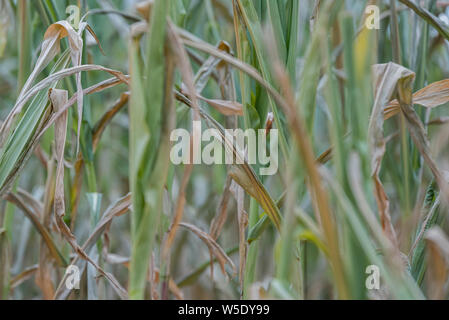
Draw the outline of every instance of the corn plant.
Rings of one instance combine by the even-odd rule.
[[[449,241],[446,219],[449,202],[448,122],[449,82],[448,76],[449,6],[442,1],[390,0],[128,0],[0,0],[0,299],[440,299],[448,299]]]

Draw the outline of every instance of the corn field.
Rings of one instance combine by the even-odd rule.
[[[449,295],[449,110],[449,1],[427,0],[0,0],[0,299],[90,300],[273,299],[315,300],[344,299],[447,299]],[[245,132],[242,145],[228,136],[228,131]],[[183,145],[175,133],[185,133]]]

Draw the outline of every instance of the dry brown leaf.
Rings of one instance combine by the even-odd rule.
[[[146,1],[142,1],[136,4],[136,9],[139,14],[148,22],[151,15],[151,10],[154,4],[154,0],[144,0]]]
[[[200,116],[206,121],[208,125],[218,130],[219,136],[219,140],[222,144],[227,152],[235,159],[234,163],[230,168],[228,173],[233,179],[237,183],[244,188],[247,193],[257,200],[260,205],[265,211],[270,219],[279,231],[281,227],[281,217],[279,209],[260,180],[257,176],[252,168],[248,163],[244,156],[236,147],[226,134],[224,129],[216,120],[200,109]],[[175,90],[176,98],[191,108],[192,104],[189,98]],[[279,101],[284,101],[279,96]]]
[[[182,220],[186,198],[186,189],[188,185],[193,168],[193,163],[191,162],[185,165],[184,172],[179,190],[178,197],[172,222],[170,227],[166,238],[164,242],[162,253],[162,261],[169,261],[169,255],[171,247],[174,241],[177,229]],[[169,269],[169,262],[167,268]]]
[[[54,260],[51,253],[46,245],[43,239],[40,242],[38,269],[36,275],[36,282],[44,293],[46,299],[53,299],[55,288],[51,276],[54,271]],[[46,162],[47,176],[44,199],[41,218],[42,224],[49,230],[51,229],[52,219],[54,195],[55,179],[54,161],[53,158]]]
[[[233,96],[231,99],[235,99],[235,94],[230,95],[230,94],[225,95],[225,91],[230,91],[230,88],[225,89],[228,78],[233,79],[229,75],[227,64],[223,63],[221,59],[211,56],[204,63],[198,71],[194,78],[196,98],[205,102],[224,115],[229,116],[234,115],[243,116],[243,108],[242,104],[236,101],[219,99],[209,99],[202,96],[201,93],[205,87],[210,76],[212,74],[218,69],[219,73],[218,79],[223,96]],[[226,52],[230,51],[229,45],[222,40],[217,47],[220,51]],[[182,89],[184,95],[191,96],[190,91],[184,85]]]
[[[35,149],[39,140],[42,136],[64,112],[76,102],[77,98],[75,94],[62,108],[59,112],[53,112],[48,108],[42,118],[42,120],[32,138],[29,142],[29,146],[16,164],[16,166],[0,188],[0,196],[7,192],[8,192],[14,180],[21,171],[29,157]],[[102,91],[103,90],[112,87],[125,81],[127,83],[129,77],[111,70],[117,77],[108,79],[83,90],[83,94],[89,94]],[[27,92],[22,100],[17,105],[23,105],[35,94],[40,90],[44,89],[48,84],[50,82],[60,78],[63,74],[72,73],[75,71],[67,69],[58,74],[54,74],[40,82]],[[88,66],[87,69],[85,68],[86,66],[71,68],[74,69],[93,70],[92,67],[96,70],[104,70],[104,68],[99,66]],[[9,116],[15,112],[12,110]],[[2,126],[1,130],[6,128]]]
[[[96,124],[93,130],[93,136],[92,141],[93,149],[95,150],[97,146],[101,136],[104,130],[108,124],[117,113],[128,103],[129,99],[129,92],[123,92],[120,97],[114,104],[102,117]]]
[[[18,286],[25,281],[35,274],[38,269],[38,267],[37,265],[33,265],[33,266],[28,267],[23,271],[14,277],[10,282],[10,288],[13,289]]]
[[[129,194],[118,200],[113,204],[107,208],[95,229],[83,245],[81,248],[76,243],[68,242],[73,246],[75,246],[77,255],[70,264],[75,265],[79,264],[80,259],[85,260],[93,265],[101,275],[105,277],[111,284],[116,293],[120,296],[121,299],[127,299],[128,295],[126,291],[118,282],[112,274],[107,273],[94,262],[88,256],[85,252],[89,251],[94,246],[101,235],[111,222],[113,218],[124,214],[129,211],[131,204],[131,195]],[[60,283],[55,293],[55,299],[64,299],[68,297],[71,291],[65,287],[65,282],[67,278],[67,274],[65,274]]]
[[[84,95],[95,93],[114,86],[123,82],[125,78],[127,83],[129,77],[122,74],[119,78],[111,78],[96,84],[88,88],[83,90]],[[77,96],[75,95],[70,98],[62,108],[57,112],[53,113],[48,121],[39,131],[37,138],[38,140],[53,124],[57,119],[61,116],[76,102]]]
[[[55,152],[57,161],[56,180],[54,202],[54,209],[57,220],[62,219],[65,214],[64,191],[64,153],[67,129],[67,110],[55,122]],[[67,90],[54,89],[49,91],[49,99],[55,112],[59,112],[68,101],[68,94]]]
[[[81,34],[86,26],[86,23],[80,23],[78,32],[70,25],[68,21],[63,20],[50,25],[45,34],[44,39],[51,38],[49,39],[56,38],[57,49],[59,53],[59,40],[67,36],[69,41],[70,53],[72,63],[73,67],[80,66],[82,57],[83,45]],[[82,120],[83,100],[82,86],[81,81],[81,73],[79,72],[75,74],[76,80],[77,91],[78,119],[77,144],[77,151],[79,147],[78,147]]]
[[[429,282],[429,299],[445,299],[445,285],[448,278],[449,270],[448,266],[449,260],[449,239],[440,227],[436,226],[427,231],[425,237],[427,241],[429,251],[428,256],[429,261],[428,266],[429,269],[426,275]]]
[[[348,170],[348,176],[352,190],[358,206],[373,234],[382,245],[384,247],[390,249],[392,244],[389,240],[385,240],[384,233],[382,229],[381,225],[376,217],[375,213],[371,209],[370,204],[367,199],[364,191],[361,173],[362,173],[360,157],[356,152],[352,152],[349,157]]]
[[[188,92],[192,93],[191,98],[193,113],[193,121],[200,121],[199,106],[196,90],[194,83],[193,74],[192,68],[189,61],[188,56],[179,36],[176,31],[175,27],[171,21],[168,21],[167,35],[170,41],[172,48],[172,52],[177,55],[176,63],[180,70],[182,77],[184,83],[186,87]],[[201,136],[201,132],[193,132],[193,135]]]
[[[243,116],[243,107],[241,103],[235,101],[231,101],[216,99],[208,99],[200,95],[197,95],[197,98],[207,103],[215,109],[224,115],[229,116],[234,115]]]
[[[172,292],[176,299],[180,300],[184,300],[184,295],[182,291],[177,285],[173,279],[170,279],[169,282],[169,288],[171,292]]]
[[[204,89],[206,86],[209,80],[211,75],[218,79],[218,75],[216,73],[216,68],[220,61],[220,60],[215,57],[211,56],[203,63],[195,75],[195,76],[194,80],[196,89],[198,94],[201,94]]]
[[[212,221],[210,227],[209,233],[211,237],[215,240],[217,240],[226,221],[227,217],[227,210],[230,197],[231,194],[229,189],[232,181],[231,177],[228,174],[227,176],[223,192],[222,192],[215,216]]]
[[[55,57],[60,51],[60,40],[63,38],[68,37],[69,41],[70,53],[73,67],[77,67],[81,65],[81,59],[83,43],[82,41],[81,34],[87,24],[84,23],[80,24],[80,28],[77,33],[68,22],[64,20],[55,23],[49,26],[45,33],[41,48],[41,52],[34,68],[30,76],[29,76],[20,93],[15,106],[4,122],[0,131],[1,142],[3,142],[14,118],[18,114],[19,114],[24,104],[18,104],[31,88],[32,85],[38,76],[42,71]],[[78,129],[79,129],[81,122],[83,98],[80,73],[78,71],[76,75],[78,114],[80,116]]]
[[[41,290],[45,300],[49,300],[53,299],[54,291],[53,277],[54,269],[54,262],[61,266],[66,266],[66,263],[49,236],[43,236],[40,244],[39,257],[39,266],[36,274],[35,281],[38,286]],[[43,234],[45,234],[44,230],[50,230],[50,226],[46,222],[44,215],[44,205],[30,194],[20,188],[17,192],[18,200],[22,201],[24,206],[28,206],[34,214],[36,214],[42,224],[38,227],[42,230]]]
[[[75,238],[70,229],[65,223],[63,219],[65,214],[64,189],[64,151],[66,138],[67,124],[67,110],[55,121],[55,155],[57,162],[54,202],[54,212],[57,225],[61,233],[76,252],[86,257],[86,260],[90,260],[86,254],[79,249]],[[62,110],[68,99],[68,92],[65,90],[51,89],[49,92],[49,97],[52,107],[55,112],[58,112]]]
[[[424,238],[428,241],[432,242],[437,245],[438,249],[439,249],[446,260],[447,263],[449,263],[449,239],[448,237],[440,227],[436,226],[434,226],[426,232]]]
[[[211,236],[197,227],[191,224],[185,223],[180,223],[179,225],[191,231],[201,239],[207,246],[209,250],[217,259],[221,267],[223,274],[226,275],[225,268],[225,264],[228,263],[231,267],[234,273],[236,271],[234,263],[232,261],[221,247],[215,240],[210,237]],[[210,260],[213,261],[213,259]]]
[[[421,105],[427,108],[434,108],[449,102],[449,79],[439,81],[435,82],[421,89],[413,94],[413,104]],[[397,98],[389,103],[385,109],[384,113],[385,119],[390,118],[400,112],[400,107]]]
[[[99,39],[94,31],[90,26],[91,25],[86,24],[86,30],[88,30],[88,31],[94,39],[97,44],[100,51],[103,55],[105,55],[104,51],[99,40]]]
[[[449,189],[448,184],[433,158],[430,148],[430,145],[424,125],[419,117],[413,107],[412,89],[414,77],[411,77],[406,79],[401,80],[397,88],[398,94],[397,99],[399,103],[401,112],[404,116],[412,139],[417,148],[433,175],[443,196],[442,198],[445,202],[449,202]],[[429,106],[431,106],[430,102],[427,102]]]
[[[60,71],[49,77],[48,77],[32,88],[34,82],[42,71],[56,56],[60,51],[60,40],[68,36],[71,60],[73,67],[71,70],[75,74],[77,90],[76,94],[77,98],[78,112],[78,124],[77,149],[79,140],[80,128],[82,120],[83,96],[83,91],[81,83],[81,76],[80,72],[89,69],[81,68],[76,68],[81,66],[81,60],[83,44],[81,35],[86,26],[99,44],[94,32],[85,22],[80,23],[78,31],[75,31],[68,21],[63,20],[50,25],[47,29],[44,35],[44,39],[41,46],[41,52],[33,70],[31,74],[28,78],[21,91],[15,105],[3,123],[0,129],[0,144],[1,146],[4,142],[14,119],[21,111],[26,102],[35,94],[40,90],[44,88],[52,82],[72,74],[68,69]],[[116,76],[121,77],[120,73],[114,72]],[[54,77],[57,73],[59,76]],[[127,82],[123,77],[123,81]]]
[[[216,212],[215,216],[212,221],[210,227],[210,235],[216,240],[220,235],[228,216],[228,208],[231,192],[230,190],[232,179],[228,172],[226,177],[226,181]],[[215,78],[220,88],[221,94],[223,99],[234,101],[236,100],[236,93],[234,80],[231,67],[220,59],[210,55],[209,59],[212,59],[217,62],[216,69],[218,76]],[[220,41],[217,47],[220,50],[229,54],[232,52],[231,46],[225,41]],[[227,117],[225,120],[226,127],[236,129],[237,127],[237,117]]]
[[[208,82],[211,76],[220,84],[220,88],[222,92],[223,97],[231,98],[229,94],[224,94],[222,87],[226,85],[228,78],[233,80],[232,76],[229,72],[229,66],[220,59],[211,55],[210,57],[201,64],[201,66],[195,76],[194,82],[195,82],[197,93],[201,94]],[[231,53],[232,51],[230,46],[227,42],[222,40],[217,46],[217,49],[227,53]]]
[[[251,168],[231,143],[225,136],[224,131],[220,124],[200,109],[200,114],[210,125],[219,130],[221,138],[221,142],[225,145],[225,149],[232,150],[234,157],[245,163],[242,165],[235,165],[231,167],[230,174],[236,182],[244,188],[246,192],[255,198],[266,212],[269,217],[278,230],[280,230],[281,222],[281,218],[279,210],[263,185],[259,180]],[[195,48],[213,56],[220,58],[223,62],[244,72],[258,82],[262,87],[266,89],[269,94],[277,104],[285,110],[289,109],[288,105],[279,93],[267,82],[263,78],[255,68],[237,59],[225,52],[217,49],[186,31],[183,29],[175,28],[180,35],[185,45]],[[189,99],[176,91],[176,98],[187,105],[191,106]]]
[[[413,94],[413,103],[421,105],[425,107],[430,108],[436,107],[449,102],[449,79],[445,79],[431,84]]]
[[[414,79],[415,74],[411,71],[403,67],[393,63],[381,64],[373,66],[375,98],[368,129],[369,145],[371,156],[371,175],[374,181],[375,189],[375,196],[380,216],[382,227],[386,235],[393,245],[397,248],[397,237],[391,221],[389,206],[389,201],[379,176],[382,161],[385,151],[385,141],[383,128],[384,122],[384,107],[391,98],[403,87],[402,93],[408,88],[408,84]]]
[[[45,265],[47,266],[41,267],[39,268],[36,273],[35,282],[37,286],[41,289],[43,298],[45,300],[53,300],[54,296],[54,292],[55,290],[52,278],[52,269],[50,263],[49,263]]]
[[[449,122],[449,117],[447,116],[443,117],[438,117],[431,120],[426,124],[430,125],[440,125],[445,124]]]
[[[0,130],[0,144],[3,144],[10,130],[11,125],[16,116],[20,113],[22,109],[30,99],[40,91],[45,89],[54,82],[74,74],[84,71],[88,71],[99,70],[107,72],[115,76],[117,79],[109,79],[102,82],[91,87],[90,90],[81,90],[81,94],[97,92],[122,82],[127,83],[129,82],[129,77],[122,74],[121,72],[97,65],[85,65],[81,66],[73,67],[61,70],[50,75],[42,80],[25,92],[22,89],[22,92],[17,100],[15,105],[2,124]],[[76,102],[79,98],[79,94],[77,91],[76,96]]]
[[[67,265],[63,257],[60,253],[49,232],[42,224],[40,220],[40,216],[39,212],[35,211],[36,205],[29,201],[29,199],[23,196],[23,193],[19,192],[17,194],[9,193],[5,194],[5,199],[10,202],[14,204],[23,211],[23,212],[31,221],[45,242],[48,248],[58,265],[63,267]]]
[[[239,270],[240,292],[241,298],[243,298],[244,278],[247,256],[247,245],[246,236],[245,232],[248,224],[248,216],[244,209],[244,189],[233,181],[231,185],[231,189],[237,202],[237,213],[239,232]]]
[[[9,1],[5,0],[0,0],[0,58],[2,57],[7,43],[8,33],[10,26],[10,17],[12,14],[11,9],[9,3]]]

